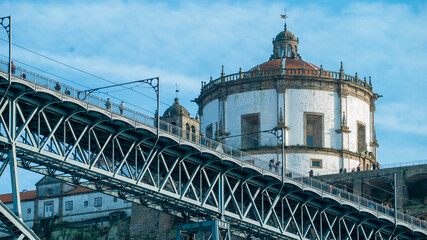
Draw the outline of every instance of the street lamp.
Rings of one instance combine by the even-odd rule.
[[[9,73],[8,80],[10,84],[11,80],[11,68],[12,70],[11,64],[12,40],[12,27],[11,29],[12,24],[12,20],[11,16],[7,16],[9,17],[4,17],[0,18],[0,24],[6,31],[8,35],[9,45],[9,54],[8,58],[9,64],[9,70],[8,68]]]
[[[146,79],[138,80],[133,81],[119,84],[115,84],[107,86],[90,89],[86,90],[84,98],[86,98],[88,94],[92,93],[99,90],[114,87],[132,84],[135,83],[144,83],[148,84],[152,87],[156,94],[157,106],[157,138],[159,138],[160,120],[160,88],[159,90],[160,84],[159,80],[160,81],[159,77],[153,77],[155,78],[150,78]]]
[[[285,131],[289,129],[284,123],[282,119],[278,124],[279,125],[271,130],[265,131],[275,135],[281,144],[282,163],[282,178],[283,178],[286,172],[286,166],[287,164],[285,152],[285,141],[286,136]]]
[[[14,132],[15,130],[14,128],[11,132],[12,136],[11,140],[11,147],[8,154],[11,176],[12,192],[14,212],[20,218],[22,218],[21,203],[20,197],[18,176],[17,169],[16,148]],[[9,17],[4,17],[0,18],[0,24],[6,31],[8,35],[9,45],[9,54],[8,58],[9,62],[8,71],[8,86],[5,92],[0,101],[1,103],[4,97],[5,98],[9,89],[11,85],[12,67],[11,63],[12,45],[12,20],[11,16],[7,16]]]

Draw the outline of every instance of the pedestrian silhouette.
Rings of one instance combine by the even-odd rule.
[[[105,104],[106,109],[111,110],[111,102],[109,98],[108,98]]]
[[[123,100],[119,106],[120,114],[123,115],[123,113],[125,106],[124,108],[124,103]]]

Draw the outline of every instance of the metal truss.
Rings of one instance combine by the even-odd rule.
[[[25,169],[120,198],[196,222],[211,220],[220,220],[229,224],[233,235],[255,239],[424,239],[427,235],[425,230],[397,220],[391,217],[306,184],[311,178],[285,178],[224,154],[161,130],[157,136],[157,129],[66,96],[59,95],[53,91],[14,77],[10,90],[0,104],[0,151],[10,158],[0,158],[5,163],[12,157],[17,159],[17,166]]]
[[[5,205],[0,201],[0,222],[4,224],[0,224],[0,232],[6,234],[11,237],[11,239],[21,240],[25,239],[32,240],[39,240],[39,239],[35,233],[20,219]]]
[[[177,234],[176,239],[179,240],[231,240],[231,236],[229,224],[218,220],[213,220],[215,221],[210,221],[191,223],[184,224],[178,225],[177,230]]]

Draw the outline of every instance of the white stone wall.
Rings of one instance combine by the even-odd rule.
[[[34,224],[34,201],[21,201],[22,220],[26,223],[25,224],[31,228]],[[8,203],[6,204],[5,204],[9,209],[13,211],[13,203]],[[0,237],[6,236],[0,233]],[[28,210],[28,209],[30,209],[29,213]]]
[[[291,129],[287,131],[286,146],[305,146],[304,131],[304,113],[314,113],[323,115],[323,148],[342,149],[342,135],[336,132],[340,128],[341,119],[340,104],[340,99],[337,92],[303,89],[288,89],[284,92],[278,92],[274,89],[233,94],[228,96],[224,106],[226,131],[230,132],[230,136],[241,135],[241,115],[260,113],[260,131],[273,129],[277,125],[281,106],[284,112],[286,125]],[[358,98],[351,96],[342,98],[343,102],[342,111],[346,113],[347,124],[351,132],[345,135],[345,148],[353,152],[357,152],[357,122],[363,123],[366,128],[366,145],[371,140],[370,111],[369,104]],[[293,167],[307,173],[310,169],[310,159],[322,159],[323,169],[313,168],[314,173],[324,174],[338,171],[342,166],[342,159],[338,156],[315,154],[298,154],[287,154],[289,167]],[[202,126],[203,132],[208,124],[213,123],[213,133],[215,129],[215,122],[219,120],[218,100],[214,100],[203,108]],[[261,146],[276,146],[277,138],[268,133],[261,133]],[[241,137],[235,137],[226,139],[226,144],[237,148],[241,148]],[[344,159],[344,166],[349,171],[360,163],[356,160]],[[266,154],[260,157],[271,160],[274,154]]]
[[[125,211],[126,216],[130,216],[132,203],[130,202],[126,202],[122,199],[118,198],[116,202],[113,201],[114,197],[96,192],[92,192],[88,193],[85,193],[73,195],[63,195],[63,202],[62,211],[63,221],[72,222],[78,222],[95,218],[104,217],[108,217],[110,213],[118,211]],[[35,215],[35,205],[34,200],[21,202],[22,216],[23,221],[31,228],[33,227]],[[38,200],[38,218],[44,218],[44,203],[46,202],[53,201],[53,216],[59,216],[59,197],[53,196],[54,197]],[[102,197],[102,206],[98,207],[93,206],[96,197]],[[66,201],[73,201],[73,210],[66,210]],[[13,211],[13,203],[7,203],[6,206]],[[84,201],[88,201],[88,207],[84,206]],[[0,232],[0,237],[5,237],[6,235]]]
[[[291,128],[288,133],[288,145],[305,145],[304,132],[304,112],[311,113],[319,113],[323,114],[323,120],[324,124],[323,129],[324,134],[323,141],[323,147],[338,149],[341,147],[340,142],[341,142],[340,137],[334,130],[339,129],[339,103],[338,94],[334,92],[316,90],[296,89],[288,89],[286,92],[286,104],[287,126]]]
[[[334,156],[322,154],[300,153],[286,153],[286,168],[292,172],[308,176],[309,171],[312,169],[315,176],[316,175],[331,174],[338,173],[341,166],[341,158],[338,156]],[[278,159],[282,164],[282,158],[281,154],[268,153],[270,154],[262,154],[254,155],[261,159],[261,161],[256,163],[256,166],[262,167],[269,170],[269,165],[268,163],[270,159],[274,158],[276,163]],[[355,170],[360,161],[345,158],[344,161],[344,167],[349,171],[354,168]],[[322,168],[311,168],[311,159],[318,159],[322,160]],[[279,170],[282,166],[281,164]]]
[[[27,226],[32,227],[34,223],[34,202],[32,201],[23,201],[22,203],[21,201],[22,218],[27,225]]]
[[[277,97],[276,90],[263,90],[259,91],[254,91],[236,94],[228,96],[226,102],[226,124],[227,128],[226,131],[230,132],[231,136],[241,134],[241,116],[249,114],[259,114],[260,126],[260,131],[269,130],[277,126]],[[277,140],[267,136],[265,138],[265,134],[260,134],[261,138],[261,142],[260,146],[269,146],[277,144]],[[234,138],[230,138],[226,141],[231,145],[240,148],[241,146],[241,137],[236,137]]]
[[[66,196],[63,199],[63,221],[73,222],[82,221],[86,220],[105,216],[109,216],[110,213],[116,211],[125,211],[127,216],[131,215],[130,214],[131,208],[131,202],[125,203],[123,199],[117,199],[117,203],[113,201],[114,197],[100,193],[94,192],[93,193],[76,195]],[[66,201],[73,201],[73,209],[66,211]],[[99,198],[98,197],[102,198],[102,205],[98,207],[95,207],[95,198]],[[88,201],[88,207],[83,206],[85,201]]]
[[[40,218],[44,218],[44,203],[46,202],[53,201],[53,207],[52,216],[58,215],[59,209],[59,198],[47,198],[38,201],[38,217]]]
[[[215,131],[215,123],[218,122],[219,116],[219,111],[218,106],[219,108],[219,102],[218,100],[214,100],[205,106],[203,110],[203,114],[201,117],[201,127],[200,131],[204,133],[205,137],[206,135],[206,127],[210,124],[212,124],[212,130],[214,135]]]
[[[369,145],[370,137],[371,133],[370,132],[370,108],[369,104],[355,97],[349,96],[347,98],[347,106],[346,110],[347,116],[347,123],[350,130],[349,137],[349,150],[353,152],[357,152],[357,127],[358,121],[364,124],[366,128],[366,144]]]

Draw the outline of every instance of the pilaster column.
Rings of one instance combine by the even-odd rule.
[[[340,128],[335,130],[338,134],[341,134],[341,152],[340,156],[341,160],[341,168],[347,168],[349,171],[349,163],[346,167],[344,155],[344,150],[349,150],[349,133],[351,132],[347,124],[347,97],[348,95],[345,89],[344,83],[343,82],[341,78],[340,80],[339,88],[338,90],[339,106]],[[341,65],[341,72],[343,71]]]
[[[379,145],[378,145],[376,137],[375,126],[375,112],[376,108],[375,103],[375,99],[373,98],[371,98],[370,105],[370,144],[369,142],[370,152],[371,152],[375,155],[374,156],[376,160],[377,153],[377,149]]]
[[[353,194],[355,194],[361,196],[362,196],[363,190],[363,180],[359,178],[357,179],[353,179]]]

